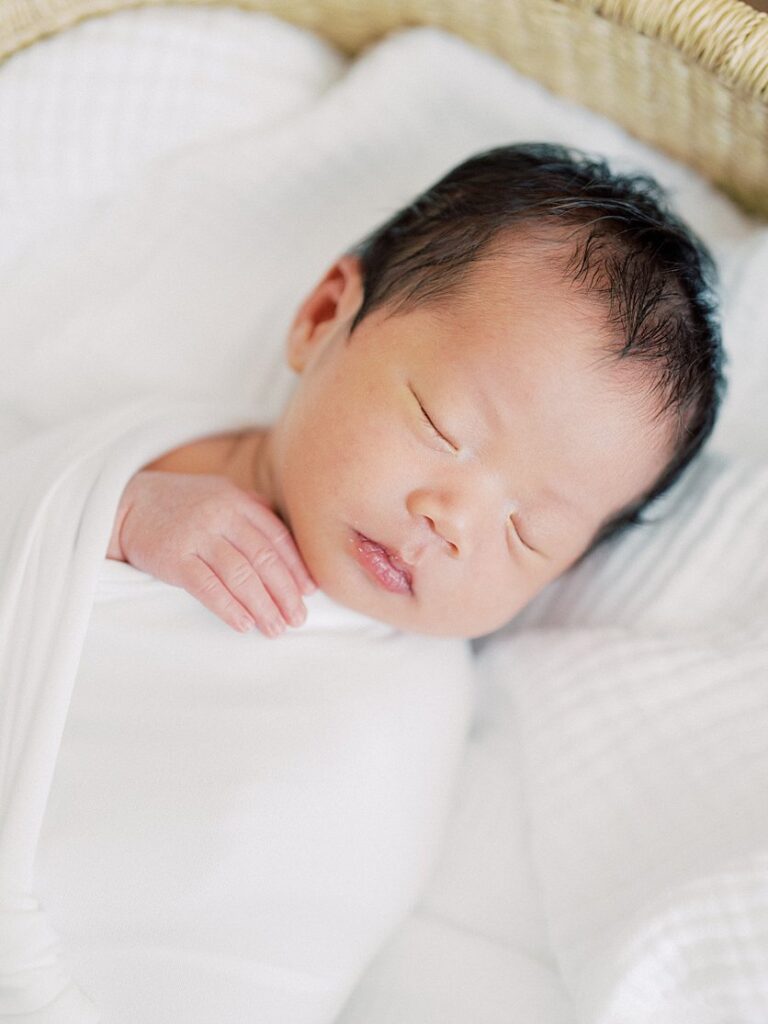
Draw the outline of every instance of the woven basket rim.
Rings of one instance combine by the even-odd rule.
[[[664,41],[741,93],[768,102],[768,13],[756,10],[743,0],[549,0],[554,4],[590,13],[650,38]],[[116,10],[150,6],[159,0],[3,0],[0,4],[0,61],[41,38],[61,31],[86,18],[110,14]],[[213,4],[250,9],[247,0],[213,0]],[[168,0],[168,6],[184,5],[187,0]],[[189,0],[189,6],[199,6],[202,0]],[[403,7],[403,24],[411,21],[405,17],[407,2]],[[322,34],[322,25],[315,27]]]
[[[626,27],[637,33],[672,45],[687,58],[705,68],[731,87],[748,96],[768,102],[768,13],[759,11],[742,0],[555,0],[588,11]]]

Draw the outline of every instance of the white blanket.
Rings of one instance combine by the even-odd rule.
[[[587,571],[566,580],[520,622],[485,646],[482,662],[501,688],[510,691],[518,713],[534,857],[542,889],[551,941],[564,977],[584,1020],[626,1024],[694,1022],[761,1024],[768,1014],[768,749],[764,740],[768,729],[768,563],[763,542],[768,533],[768,464],[708,456],[670,503],[669,520],[604,552]]]
[[[765,1017],[764,761],[756,740],[765,709],[764,572],[754,557],[765,530],[762,464],[730,464],[733,453],[765,456],[766,424],[757,404],[768,380],[761,290],[768,245],[755,226],[696,176],[443,33],[413,30],[373,48],[348,70],[306,33],[281,72],[307,84],[285,120],[262,93],[231,134],[214,138],[193,126],[127,191],[117,172],[82,218],[19,220],[2,272],[8,367],[0,383],[3,507],[0,513],[3,831],[0,840],[0,1009],[34,1024],[96,1020],[92,1004],[69,981],[70,970],[114,1020],[236,1021],[249,1012],[259,1018],[329,1024],[367,962],[369,972],[345,1011],[345,1022],[464,1022],[473,1006],[476,1022],[568,1020],[560,974],[584,1021],[756,1021]],[[279,355],[283,332],[300,297],[340,251],[456,162],[482,147],[524,139],[551,139],[605,152],[617,166],[651,170],[671,189],[677,206],[713,247],[723,271],[733,386],[716,441],[724,461],[704,462],[673,495],[671,526],[622,540],[550,590],[511,627],[477,647],[492,716],[473,734],[459,792],[477,802],[457,805],[447,848],[417,913],[377,962],[372,955],[415,899],[440,835],[468,710],[464,646],[396,636],[314,595],[307,624],[280,647],[260,644],[275,660],[258,672],[261,709],[251,721],[260,746],[276,736],[270,782],[247,775],[249,762],[224,762],[199,743],[243,710],[243,637],[229,634],[185,595],[102,559],[123,482],[145,461],[189,438],[275,415],[292,383]],[[136,106],[161,121],[156,65],[134,63],[131,31],[160,26],[184,53],[186,32],[211,63],[189,62],[221,83],[235,34],[257,25],[261,59],[297,31],[243,12],[157,10],[99,19],[20,54],[3,68],[12,105],[24,91],[82,103],[86,87],[66,69],[82,66],[87,32],[122,49]],[[471,773],[491,732],[500,809],[504,773],[519,770],[502,752],[520,740],[524,771],[509,784],[525,801],[492,861],[478,843],[495,825]],[[249,875],[249,861],[228,862],[221,851],[264,827],[272,838],[240,903],[232,895],[233,880]],[[321,692],[335,696],[322,715],[303,700],[318,678],[278,668],[281,660],[322,649]],[[162,653],[183,651],[185,666],[219,664],[226,644],[225,704],[218,708],[205,671],[192,683]],[[332,879],[331,863],[349,839],[358,870],[330,904],[313,903]],[[348,692],[333,637],[358,650],[367,697]],[[88,140],[126,129],[112,103],[90,110]],[[419,670],[386,687],[389,649]],[[23,211],[25,174],[7,174],[4,200]],[[157,724],[134,779],[126,776],[142,728]],[[179,754],[174,771],[151,774],[163,745]],[[465,967],[463,1001],[450,996],[451,962]],[[186,772],[208,772],[186,801],[177,798]],[[412,972],[414,950],[433,957],[421,987]],[[66,940],[61,960],[35,889]],[[644,799],[640,836],[620,809]],[[361,916],[335,917],[344,898],[365,906]],[[294,735],[307,738],[316,759],[299,762]],[[303,810],[310,816],[298,834],[281,814]],[[57,754],[76,674],[78,683],[57,769]],[[290,915],[285,892],[290,878],[300,883]],[[210,848],[198,845],[204,825],[213,832]],[[640,722],[633,746],[623,722]],[[342,727],[348,709],[360,710],[349,730]],[[220,931],[236,920],[231,946]],[[258,901],[277,890],[268,914]],[[377,800],[365,819],[363,793]],[[86,778],[94,754],[101,774]],[[120,890],[123,869],[136,884]]]

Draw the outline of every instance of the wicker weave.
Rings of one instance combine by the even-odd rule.
[[[219,0],[244,8],[266,11],[319,33],[352,56],[388,32],[409,25],[438,25],[504,58],[514,68],[561,94],[613,119],[635,136],[695,168],[718,185],[747,211],[768,216],[768,14],[760,13],[738,0],[323,0]],[[0,7],[0,60],[42,37],[89,16],[158,2],[212,3],[206,0],[33,0],[2,0]]]

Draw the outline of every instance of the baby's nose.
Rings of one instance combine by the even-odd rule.
[[[425,490],[412,492],[408,502],[410,514],[420,521],[421,536],[420,547],[428,546],[437,539],[446,550],[452,558],[466,557],[474,547],[477,541],[475,531],[478,527],[476,510],[467,498],[454,493]],[[403,550],[403,556],[408,559],[408,553]]]
[[[459,557],[466,549],[466,542],[461,536],[461,531],[448,521],[444,516],[431,516],[424,514],[428,529],[448,548],[448,553],[453,557]]]

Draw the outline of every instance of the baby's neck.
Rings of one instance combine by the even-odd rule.
[[[266,449],[269,433],[267,428],[260,427],[241,432],[230,452],[224,470],[224,475],[228,475],[240,488],[254,490],[272,504],[274,499],[273,490],[273,482],[270,478]]]
[[[268,435],[268,428],[259,427],[240,431],[206,437],[175,449],[144,466],[145,470],[158,470],[181,473],[202,473],[226,476],[243,489],[254,490],[267,500],[272,501],[272,483],[269,477],[267,462],[265,458],[265,445]]]

